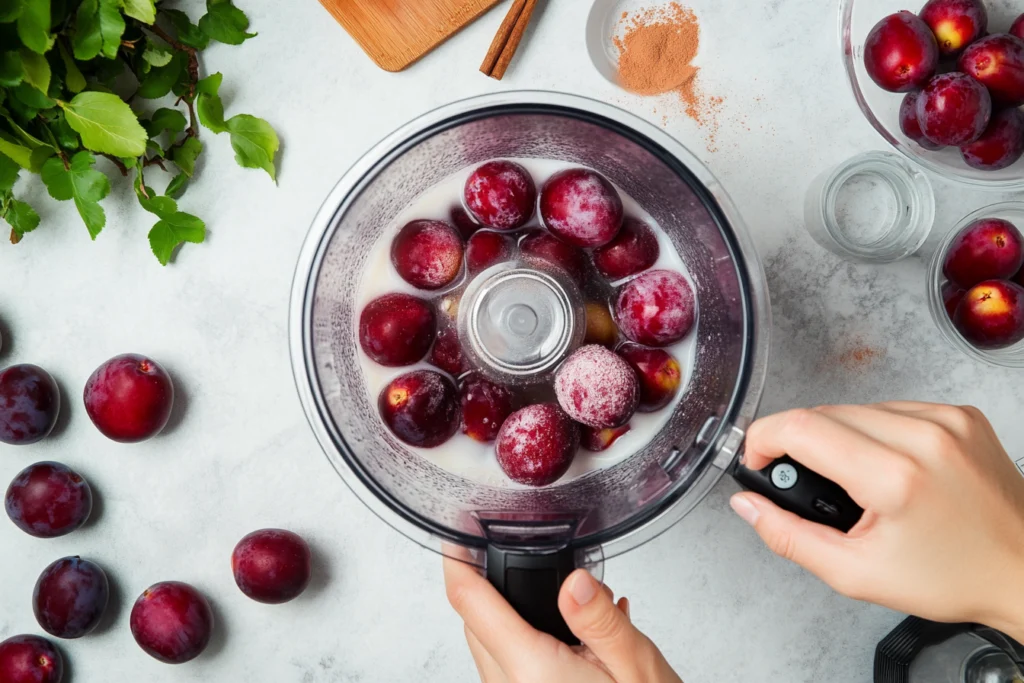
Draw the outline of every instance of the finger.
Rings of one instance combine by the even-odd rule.
[[[507,678],[501,668],[468,626],[464,626],[464,630],[467,642],[480,676],[482,683],[507,683]]]
[[[631,620],[630,609],[630,604],[628,598],[622,597],[615,605],[625,614],[626,618]]]
[[[897,455],[864,433],[839,422],[819,411],[809,410],[795,410],[763,418],[751,425],[746,438],[746,463],[753,469],[761,469],[773,460],[784,455],[788,455],[819,474],[842,486],[856,502],[863,507],[871,504],[873,493],[877,490],[875,476],[865,476],[866,473],[884,472]]]
[[[559,596],[559,608],[570,629],[608,669],[616,680],[622,681],[641,680],[640,666],[661,657],[651,642],[633,626],[625,612],[617,607],[605,591],[600,590],[600,584],[586,570],[580,569],[572,573],[563,584]]]
[[[845,585],[846,575],[854,570],[858,540],[829,527],[811,522],[780,508],[763,496],[750,492],[734,494],[729,503],[738,515],[752,525],[769,549],[779,556],[801,565],[834,587]]]
[[[538,646],[542,638],[551,638],[531,627],[509,604],[485,578],[479,575],[473,566],[445,557],[444,562],[444,572],[447,595],[450,603],[482,645],[491,655],[502,669],[506,671],[526,652],[531,651]]]

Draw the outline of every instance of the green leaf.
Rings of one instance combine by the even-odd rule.
[[[154,0],[121,0],[120,4],[127,16],[134,18],[146,24],[152,25],[155,21],[156,15],[156,9]]]
[[[126,25],[117,0],[84,0],[77,11],[75,31],[72,40],[72,45],[75,58],[82,61],[91,60],[101,54],[108,59],[114,59],[117,55]]]
[[[50,86],[52,75],[51,68],[45,56],[37,54],[25,48],[21,49],[20,56],[24,71],[24,81],[31,85],[42,93],[46,94]]]
[[[280,145],[278,137],[272,127],[265,120],[246,114],[241,114],[233,117],[227,121],[227,128],[230,133],[231,144],[236,154],[236,160],[240,166],[248,168],[264,169],[276,183],[276,171],[274,163],[274,159]]]
[[[0,153],[0,195],[11,191],[17,179],[20,172],[20,167],[13,160]]]
[[[215,73],[198,82],[197,87],[196,111],[200,121],[205,127],[218,134],[227,130],[224,116],[223,103],[219,96],[219,90],[222,80],[222,74]]]
[[[145,127],[150,138],[155,138],[165,131],[170,132],[172,136],[183,132],[187,125],[187,121],[183,114],[174,109],[162,108],[157,110],[149,121],[143,122],[143,126]]]
[[[42,166],[41,177],[51,196],[55,199],[62,201],[73,200],[93,239],[98,235],[105,225],[106,218],[103,208],[97,203],[110,193],[110,182],[106,175],[93,169],[95,157],[86,150],[76,154],[71,161],[70,168],[65,168],[63,161],[56,157],[50,159]]]
[[[49,146],[42,146],[34,149],[31,154],[30,159],[30,170],[35,173],[39,173],[45,161],[56,154],[56,150]]]
[[[50,31],[52,21],[50,0],[23,0],[23,8],[17,20],[17,28],[18,34],[24,46],[39,54],[44,54],[53,46],[54,38]]]
[[[13,137],[0,130],[0,153],[9,158],[23,168],[30,169],[32,149],[21,144]]]
[[[17,51],[0,52],[0,86],[9,87],[13,87],[19,85],[25,77],[25,72],[20,55]]]
[[[6,120],[17,136],[21,138],[22,142],[32,150],[41,146],[46,146],[46,143],[32,135],[18,124],[6,111],[0,108],[0,113]]]
[[[59,146],[68,150],[77,150],[81,145],[78,134],[71,128],[62,112],[57,118],[52,129],[57,139]]]
[[[197,217],[183,212],[177,212],[171,216],[158,221],[149,234],[149,239],[152,251],[162,265],[168,264],[176,248],[185,242],[196,243],[202,243],[205,239],[205,223]]]
[[[7,210],[3,217],[10,225],[16,236],[18,241],[27,233],[36,229],[40,223],[40,218],[36,211],[28,204],[13,198],[10,202]]]
[[[165,195],[169,196],[175,199],[180,198],[184,193],[188,185],[189,179],[184,173],[179,173],[169,183],[165,191]]]
[[[43,110],[52,108],[56,103],[42,92],[25,82],[10,91],[20,102],[28,107],[38,110]]]
[[[153,68],[147,73],[141,81],[139,89],[136,94],[140,97],[147,99],[157,99],[167,95],[184,70],[187,63],[187,54],[180,52],[175,52],[171,60],[166,66]]]
[[[181,146],[174,149],[172,160],[187,177],[193,177],[196,160],[203,150],[203,146],[200,140],[194,137],[188,137]]]
[[[121,157],[140,156],[144,153],[148,137],[131,108],[118,95],[96,92],[84,92],[77,95],[68,103],[60,103],[65,112],[68,124],[80,135],[84,146],[88,149]]]
[[[230,0],[207,0],[207,14],[202,17],[198,23],[199,28],[209,37],[223,43],[237,45],[258,34],[245,32],[249,25],[249,21],[245,14],[232,4]]]
[[[166,46],[156,43],[151,39],[147,39],[145,49],[142,56],[145,63],[153,67],[163,67],[170,63],[173,56],[173,50]]]
[[[66,73],[65,83],[70,91],[76,94],[85,89],[87,83],[85,78],[78,66],[68,53],[62,41],[58,43],[59,52],[65,67]]]
[[[187,14],[183,11],[170,9],[161,9],[161,13],[167,16],[171,23],[177,33],[178,41],[187,46],[200,50],[205,49],[209,43],[209,37],[193,24]]]
[[[23,10],[23,0],[0,0],[0,23],[9,23],[14,21],[19,17]]]
[[[135,189],[138,200],[143,209],[158,216],[159,218],[164,219],[172,217],[177,211],[177,205],[173,198],[156,194],[152,188],[146,186],[144,193],[141,182],[141,173],[136,173],[136,178],[134,182]]]

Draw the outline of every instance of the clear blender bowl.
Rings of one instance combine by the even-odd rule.
[[[657,535],[697,504],[736,459],[745,429],[755,413],[763,386],[770,324],[764,273],[737,213],[715,179],[686,149],[659,129],[619,109],[584,98],[555,93],[509,92],[457,102],[422,116],[381,142],[347,173],[320,210],[302,251],[293,288],[290,329],[292,358],[299,393],[312,426],[331,463],[360,499],[392,526],[427,547],[480,564],[493,560],[495,547],[512,553],[573,555],[577,564],[621,553]],[[406,206],[445,177],[468,167],[501,157],[552,159],[595,168],[643,206],[666,232],[693,278],[700,309],[695,367],[684,369],[690,376],[686,394],[662,430],[643,449],[616,465],[541,489],[485,485],[454,475],[407,448],[387,430],[365,385],[356,336],[357,286],[373,244]]]

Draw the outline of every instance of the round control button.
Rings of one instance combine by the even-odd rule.
[[[780,463],[773,467],[770,474],[772,484],[779,489],[787,490],[795,486],[798,480],[798,473],[796,469],[793,465],[786,463]]]

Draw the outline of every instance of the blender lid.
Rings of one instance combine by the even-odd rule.
[[[568,536],[548,539],[538,536],[505,539],[511,545],[586,549],[604,545],[605,557],[619,553],[658,535],[694,506],[730,466],[738,450],[736,441],[756,411],[764,381],[770,322],[763,271],[734,208],[713,177],[684,147],[659,129],[617,108],[581,97],[539,92],[508,92],[457,102],[427,114],[392,134],[367,154],[342,178],[319,212],[301,252],[292,291],[290,341],[296,383],[308,419],[331,462],[361,500],[391,525],[426,547],[437,549],[437,540],[481,548],[495,541],[480,532],[472,533],[409,506],[375,478],[357,454],[366,445],[349,439],[335,423],[314,355],[314,309],[319,275],[327,252],[346,213],[378,175],[423,141],[468,123],[500,116],[563,116],[606,129],[650,154],[682,181],[718,230],[727,252],[720,265],[736,277],[736,291],[730,293],[742,319],[743,335],[737,374],[729,398],[704,420],[694,443],[667,448],[661,463],[679,475],[671,482],[667,476],[649,491],[635,491],[637,506],[634,514],[590,531],[578,520],[546,526],[571,530]],[[492,275],[496,286],[476,297],[477,312],[465,313],[473,350],[501,370],[513,373],[532,364],[557,363],[578,337],[579,330],[543,325],[544,308],[565,305],[557,284],[512,269]],[[501,347],[490,341],[496,331],[479,316],[479,310],[501,302],[501,283],[534,288],[539,305],[527,311],[513,305],[505,308],[504,331],[540,341],[541,352],[530,355],[523,348]],[[489,511],[483,504],[473,515],[480,530],[503,527],[523,528],[514,512]],[[551,500],[572,483],[517,493],[538,501]],[[551,516],[572,518],[570,510]]]

